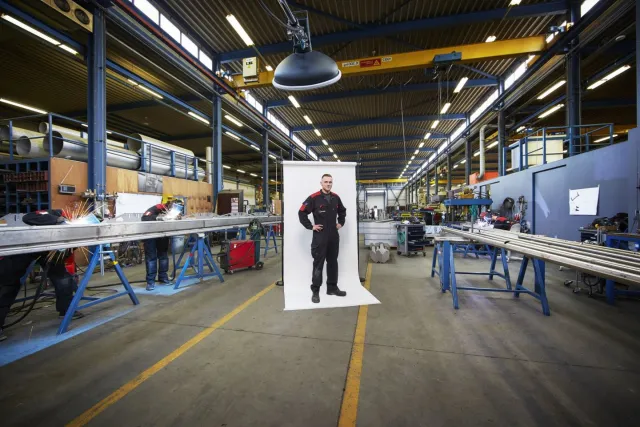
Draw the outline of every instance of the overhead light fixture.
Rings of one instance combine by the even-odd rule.
[[[337,162],[341,162],[341,160],[339,159],[337,159]]]
[[[250,176],[257,177],[257,174],[253,173],[250,173]]]
[[[266,64],[265,69],[269,72],[273,71],[273,67],[269,65],[267,65]]]
[[[145,86],[140,84],[141,85],[137,85],[138,88],[146,92],[159,99],[164,99],[162,98],[164,97],[159,94],[146,87]],[[206,123],[209,124],[209,122],[205,120]]]
[[[435,120],[431,126],[432,129],[435,129],[438,125],[440,121],[438,120],[436,120],[436,122]],[[432,136],[430,134],[430,133],[426,135]],[[425,139],[427,139],[426,137],[425,135]]]
[[[243,173],[247,173],[245,171],[240,169],[236,169],[237,171],[237,172],[245,174]]]
[[[20,108],[38,113],[43,114],[47,114],[47,112],[43,110],[23,104],[3,98],[0,98],[0,102]]]
[[[521,126],[515,130],[517,131],[515,132],[519,132],[518,133],[526,129],[526,127],[525,126]]]
[[[414,155],[417,155],[419,153],[419,149],[417,149],[414,151]]]
[[[540,100],[544,99],[546,97],[554,91],[562,86],[566,83],[566,80],[561,80],[552,86],[540,95],[537,99]]]
[[[521,2],[521,0],[511,0],[509,4],[509,6],[516,6],[520,4]]]
[[[302,107],[300,105],[294,96],[290,95],[289,94],[288,98],[290,101],[294,106],[294,107],[298,108]]]
[[[252,46],[255,44],[250,37],[233,14],[226,15],[227,20],[236,32],[247,46]]]
[[[255,150],[258,151],[260,151],[260,148],[258,146],[251,144],[250,147]]]
[[[459,164],[465,164],[466,163],[466,159],[464,159],[460,161]]]
[[[60,44],[59,47],[64,50],[74,55],[79,55],[79,52],[63,44]]]
[[[490,43],[495,41],[498,38],[494,35],[489,36],[486,40],[486,43]]]
[[[447,102],[442,108],[441,112],[439,113],[444,114],[449,110],[450,106],[451,108],[451,103]]]
[[[234,124],[239,127],[243,127],[243,124],[234,117],[229,115],[224,115],[225,119],[226,119]]]
[[[546,39],[546,43],[549,44],[554,38],[556,34],[557,33],[552,33],[548,35]]]
[[[490,144],[485,148],[489,149],[495,147],[497,144],[498,146],[498,141],[494,141],[494,142]]]
[[[332,148],[330,147],[329,146],[329,150],[332,154],[334,152]]]
[[[277,157],[271,154],[269,154],[269,157],[275,160],[277,160]]]
[[[281,90],[298,91],[315,89],[331,85],[340,80],[342,74],[336,62],[330,57],[320,52],[312,50],[311,35],[309,31],[309,25],[308,18],[304,26],[298,20],[285,0],[280,0],[279,2],[287,19],[286,25],[288,38],[293,41],[293,53],[283,60],[276,68],[272,82],[273,86]]]
[[[407,164],[407,166],[411,165],[412,161],[410,159]]]
[[[453,167],[454,169],[457,168],[458,168],[459,164],[455,164]]]
[[[590,90],[594,89],[598,87],[617,76],[629,69],[632,67],[629,65],[624,65],[611,73],[607,75],[600,80],[589,86],[587,89]]]
[[[325,146],[328,146],[329,145],[327,141],[324,139],[322,141]]]
[[[419,145],[419,148],[422,148],[423,147],[425,143],[423,142],[422,141]]]
[[[223,165],[223,168],[227,169],[231,169],[231,167],[226,165]]]
[[[273,179],[270,180],[270,181],[275,183],[277,182]]]
[[[474,153],[473,157],[478,157],[480,155],[480,151],[478,151]]]
[[[230,137],[236,140],[240,140],[241,138],[233,133],[229,132],[230,131],[225,131],[225,134]]]
[[[24,30],[48,42],[57,46],[61,44],[59,41],[53,38],[48,36],[32,27],[13,17],[9,15],[2,14],[1,18]]]
[[[334,152],[333,157],[337,159],[338,157]]]
[[[564,107],[564,104],[559,104],[555,106],[546,111],[537,117],[540,119],[544,118],[550,115],[555,112]]]
[[[605,136],[607,137],[600,138],[592,142],[599,143],[597,142],[602,142],[610,139],[610,138],[609,136]],[[613,134],[611,137],[612,138],[614,138],[618,136],[618,134]]]
[[[314,129],[314,131],[317,136],[321,136],[321,134],[319,130],[318,129]]]
[[[459,82],[455,88],[453,92],[455,93],[459,93],[468,81],[468,77],[462,77]]]
[[[191,111],[189,111],[188,114],[189,115],[194,118],[208,125],[209,125],[209,121],[201,116]],[[227,131],[226,133],[228,133]]]
[[[414,154],[411,158],[411,160],[414,160],[416,156]]]
[[[309,124],[312,124],[312,122],[308,115],[304,115],[303,117],[305,121]]]

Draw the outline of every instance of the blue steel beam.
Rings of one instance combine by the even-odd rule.
[[[346,145],[364,143],[403,141],[402,135],[395,135],[391,136],[375,137],[367,138],[353,139],[341,140],[327,141],[330,146],[341,145]],[[424,133],[416,135],[406,135],[404,139],[406,141],[422,140],[424,137]],[[432,132],[432,135],[430,139],[447,139],[450,135],[436,132]],[[307,144],[308,147],[315,147],[325,145],[321,142],[312,142]]]
[[[383,90],[375,89],[364,89],[341,92],[312,95],[296,98],[299,103],[302,104],[348,98],[403,92],[438,90],[438,83],[421,83],[419,84],[390,86]],[[488,78],[486,79],[475,79],[467,81],[465,88],[493,86],[497,86],[497,80]],[[291,102],[287,99],[280,99],[276,100],[266,101],[269,108],[275,107],[292,106]],[[442,87],[446,87],[447,83],[452,89],[456,86],[458,82],[442,82]]]
[[[336,152],[336,153],[340,159],[341,156],[363,155],[376,154],[396,154],[407,153],[408,155],[414,152],[416,150],[393,149],[381,150],[377,150],[359,150]],[[433,152],[436,150],[433,148],[421,148],[419,152]],[[333,153],[325,153],[323,154],[319,154],[319,157],[333,157]]]
[[[563,0],[536,4],[474,12],[464,14],[452,15],[379,25],[362,30],[357,29],[332,33],[324,35],[313,36],[311,41],[314,48],[361,39],[393,36],[404,32],[440,29],[450,27],[456,27],[497,20],[564,14],[567,10],[567,3]],[[248,48],[219,54],[219,58],[222,63],[240,60],[246,57],[256,56],[254,48]],[[292,45],[290,41],[255,47],[263,55],[270,55],[280,53],[291,52]]]
[[[363,119],[339,122],[317,124],[300,126],[292,128],[293,132],[307,131],[315,129],[322,129],[346,127],[359,126],[377,124],[399,123],[404,122],[418,122],[440,120],[463,120],[466,118],[465,114],[446,114],[442,115],[409,116],[403,118],[399,116],[395,117],[383,117],[371,119]],[[426,133],[429,130],[425,130]]]

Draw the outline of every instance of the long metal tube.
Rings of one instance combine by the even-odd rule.
[[[72,129],[57,125],[52,125],[52,130],[67,134],[76,138],[81,138],[86,142],[88,137],[88,133],[81,130]],[[38,127],[39,131],[44,134],[48,134],[49,130],[49,122],[41,122]],[[109,145],[120,148],[125,148],[125,144],[114,140],[107,139],[107,145]]]
[[[173,151],[177,153],[181,153],[187,156],[191,157],[195,157],[193,151],[174,145],[166,143],[162,141],[140,134],[132,134],[127,140],[127,144],[129,149],[135,151],[140,151],[142,147],[142,143],[139,141],[143,141],[146,145],[149,145],[161,148],[163,150],[155,150],[159,153],[162,152],[166,153],[169,151]]]
[[[479,155],[480,169],[479,173],[477,177],[479,180],[484,178],[486,161],[485,163],[485,130],[488,125],[484,125],[480,128],[479,145],[480,154]]]
[[[640,284],[640,275],[622,270],[618,268],[596,265],[592,263],[570,257],[547,252],[533,248],[519,245],[493,237],[476,233],[471,233],[453,229],[447,227],[442,230],[446,233],[464,237],[470,240],[495,246],[518,252],[531,257],[569,267],[592,274],[596,276],[615,280],[622,283],[631,284]]]
[[[27,140],[32,139],[34,143],[41,142],[45,135],[40,133],[25,129],[14,127],[12,127],[12,135],[10,135],[9,126],[3,124],[0,128],[0,152],[4,152],[8,153],[10,145],[9,144],[10,140],[14,147],[14,154],[19,154],[17,150],[18,143],[22,138]]]

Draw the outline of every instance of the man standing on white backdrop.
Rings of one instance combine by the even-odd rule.
[[[321,190],[309,196],[302,205],[299,211],[299,221],[306,228],[313,231],[313,235],[311,247],[311,254],[313,258],[312,283],[312,303],[320,303],[319,290],[322,284],[324,263],[327,262],[327,295],[333,295],[342,297],[346,296],[346,292],[339,289],[337,284],[338,276],[339,230],[345,224],[346,210],[339,196],[331,191],[333,183],[332,175],[324,174],[321,179]],[[308,218],[308,214],[313,214],[315,226]]]

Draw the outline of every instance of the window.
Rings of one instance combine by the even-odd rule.
[[[263,104],[256,100],[255,101],[255,105],[254,107],[261,113],[263,113],[264,109]]]
[[[307,147],[300,139],[297,135],[294,135],[292,139],[297,145],[305,151],[306,151]]]
[[[134,5],[144,14],[152,21],[156,24],[159,24],[159,13],[158,9],[153,6],[148,0],[135,0]]]
[[[311,149],[309,151],[310,156],[315,160],[318,160],[318,157],[316,153]]]
[[[200,62],[204,64],[208,69],[212,70],[213,68],[213,66],[212,59],[208,56],[202,51],[200,51],[199,54],[199,58]]]
[[[599,0],[584,0],[581,6],[581,17],[585,15],[591,8],[593,8],[598,1]]]
[[[197,58],[198,56],[198,48],[196,44],[184,34],[182,34],[181,43],[182,46],[190,53],[195,57]]]
[[[160,27],[171,37],[178,42],[180,42],[180,38],[181,34],[180,30],[166,17],[164,15],[160,15]]]
[[[527,68],[527,62],[523,62],[505,81],[505,85],[504,86],[505,90],[510,87],[526,72]]]

